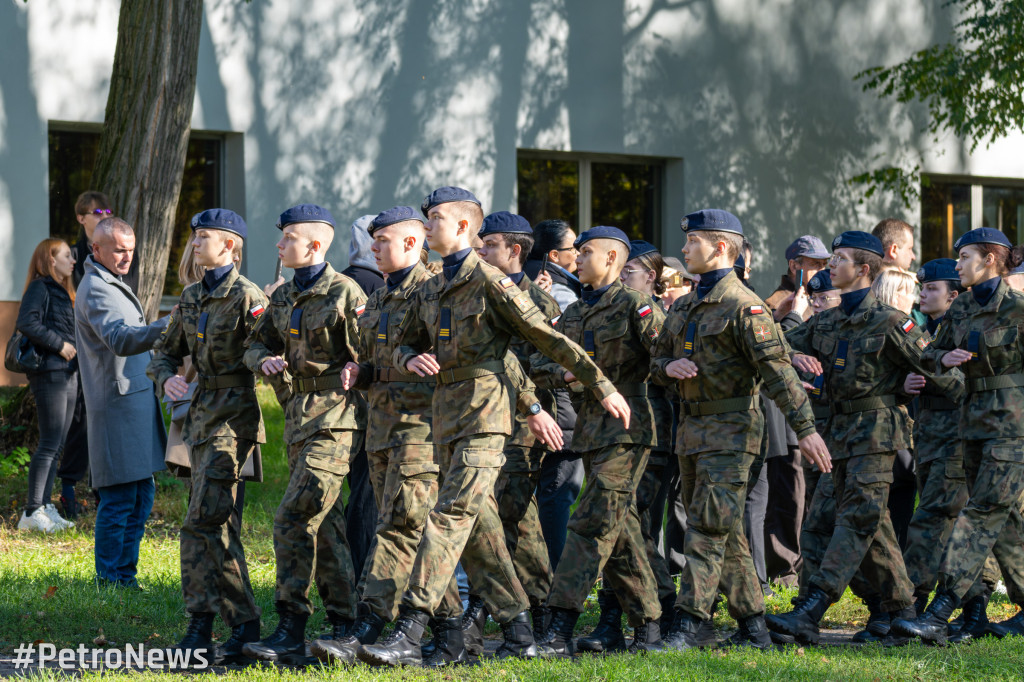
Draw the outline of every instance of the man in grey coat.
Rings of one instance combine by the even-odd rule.
[[[152,474],[164,468],[166,436],[153,384],[146,375],[151,349],[167,325],[166,318],[147,325],[140,302],[122,278],[130,270],[135,248],[135,235],[130,225],[118,218],[106,218],[95,227],[91,256],[86,259],[83,279],[78,289],[75,310],[77,344],[81,379],[86,406],[89,458],[93,486],[100,496],[95,527],[95,562],[98,584],[137,588],[136,574],[140,543],[153,502],[155,486]]]

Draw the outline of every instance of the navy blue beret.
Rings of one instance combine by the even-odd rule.
[[[870,233],[861,231],[847,231],[842,233],[833,240],[832,245],[833,252],[838,248],[849,248],[865,250],[880,256],[884,256],[884,252],[882,243],[880,239]]]
[[[955,269],[957,261],[949,258],[941,258],[932,260],[924,264],[917,272],[917,278],[919,282],[924,283],[935,281],[951,281],[959,283],[961,279]]]
[[[329,210],[314,204],[299,204],[288,209],[281,214],[276,226],[281,229],[291,224],[298,223],[317,222],[326,224],[334,228],[335,226],[335,221]]]
[[[743,231],[741,223],[736,216],[727,211],[718,209],[705,209],[686,215],[682,220],[680,226],[684,232],[699,231],[712,231],[727,232],[742,235]]]
[[[247,226],[243,218],[235,212],[228,209],[215,208],[203,211],[193,216],[191,223],[191,228],[193,232],[197,229],[204,228],[218,229],[234,233],[245,239],[247,235]]]
[[[737,256],[736,260],[734,262],[734,268],[745,273],[746,265],[745,258],[742,249],[741,249]]]
[[[437,189],[430,193],[424,200],[421,206],[421,210],[424,216],[427,216],[430,209],[431,208],[444,203],[457,202],[471,202],[481,206],[481,202],[470,191],[457,187],[446,186]]]
[[[1013,246],[1007,237],[1000,230],[988,227],[981,227],[970,231],[961,236],[954,244],[954,251],[958,252],[965,246],[975,244],[987,244],[1000,245],[1010,249]]]
[[[501,211],[490,214],[484,218],[481,229],[477,236],[483,237],[490,234],[503,233],[515,233],[532,235],[533,231],[528,220],[522,216],[505,211]]]
[[[829,270],[822,270],[815,274],[807,283],[807,287],[811,293],[818,293],[837,289],[832,282]]]
[[[375,231],[394,224],[414,220],[422,224],[422,219],[413,207],[406,206],[396,206],[380,213],[372,220],[367,229],[369,234],[373,235]]]
[[[659,249],[647,241],[641,240],[630,240],[630,252],[627,260],[632,260],[640,256],[650,253],[657,253]]]
[[[577,250],[586,242],[593,239],[613,239],[621,242],[628,247],[630,246],[630,241],[627,235],[623,231],[618,228],[610,226],[596,226],[588,230],[581,233],[574,242],[574,246]]]

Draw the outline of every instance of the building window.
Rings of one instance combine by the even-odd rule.
[[[572,154],[519,149],[517,162],[518,211],[534,225],[543,220],[555,218],[565,220],[578,232],[595,225],[608,225],[619,227],[632,239],[643,239],[656,244],[660,238],[664,160],[641,157]]]
[[[98,127],[90,129],[55,129],[51,127],[49,134],[49,217],[50,235],[74,243],[79,239],[81,230],[74,211],[74,203],[80,193],[90,189],[103,190],[91,186],[92,170],[98,150],[100,134]],[[178,264],[191,236],[190,219],[196,212],[221,205],[223,172],[223,141],[220,137],[193,131],[189,140],[181,190],[176,212],[173,238],[167,268],[163,295],[176,297],[183,290],[177,276]],[[119,207],[113,206],[115,215]]]
[[[1015,180],[966,178],[938,176],[927,176],[922,180],[921,203],[921,257],[923,263],[936,258],[954,257],[953,245],[957,238],[972,229],[985,226],[1000,229],[1013,244],[1024,243],[1024,182]]]

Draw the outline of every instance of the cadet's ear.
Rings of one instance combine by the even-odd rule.
[[[417,241],[415,236],[411,235],[407,235],[403,240],[404,247],[406,252],[407,252],[417,247]]]
[[[319,253],[323,244],[318,240],[312,240],[308,245],[309,250],[315,253]]]
[[[457,226],[458,224],[458,234],[461,234],[468,230],[468,220],[463,219],[458,221]]]

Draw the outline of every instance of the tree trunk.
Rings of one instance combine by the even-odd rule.
[[[137,243],[135,258],[139,260],[137,292],[149,320],[156,317],[163,288],[186,155],[194,97],[203,7],[203,0],[121,0],[115,56],[102,134],[93,174],[93,186],[108,194],[118,214],[135,228]]]

